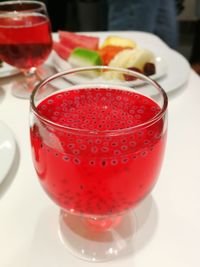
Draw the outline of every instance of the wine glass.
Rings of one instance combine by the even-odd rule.
[[[12,92],[16,97],[25,98],[29,98],[32,91],[38,81],[36,70],[38,66],[42,65],[49,55],[52,49],[52,42],[50,21],[49,20],[46,7],[44,3],[36,1],[25,1],[8,1],[0,2],[0,58],[7,63],[21,70],[24,75],[22,80],[14,84]]]
[[[114,258],[121,253],[128,251],[135,229],[134,218],[132,209],[150,193],[158,177],[164,154],[166,140],[167,118],[167,95],[158,84],[142,74],[126,69],[98,66],[73,69],[57,74],[45,80],[36,87],[31,96],[30,134],[32,151],[34,165],[41,184],[48,195],[60,208],[59,232],[61,240],[72,253],[82,259],[93,261],[102,261]],[[49,93],[49,87],[57,88],[54,92]],[[41,91],[48,94],[42,96]]]

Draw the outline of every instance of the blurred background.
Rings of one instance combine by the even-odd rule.
[[[185,0],[184,3],[184,7],[177,19],[179,23],[179,42],[177,50],[181,53],[187,58],[189,59],[192,64],[197,63],[195,62],[200,62],[200,0]]]

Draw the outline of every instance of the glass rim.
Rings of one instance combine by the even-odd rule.
[[[45,3],[39,1],[29,0],[24,0],[16,1],[12,0],[10,1],[4,1],[0,2],[0,7],[2,6],[6,6],[6,5],[8,6],[13,4],[18,5],[26,3],[27,4],[36,4],[39,6],[34,8],[33,8],[29,10],[9,10],[11,11],[5,10],[0,10],[0,13],[5,13],[22,12],[30,12],[30,10],[35,11],[39,11],[45,9],[46,12],[46,7]]]
[[[73,132],[78,132],[83,134],[102,135],[117,135],[122,133],[140,129],[151,125],[160,119],[164,116],[167,110],[168,104],[168,98],[166,93],[162,87],[155,81],[148,77],[136,71],[131,70],[122,68],[105,66],[94,66],[92,67],[88,67],[72,68],[69,70],[60,72],[50,76],[42,81],[38,84],[36,86],[32,92],[30,98],[30,106],[34,114],[42,121],[54,127],[66,130]],[[62,125],[58,123],[53,122],[45,117],[39,113],[36,105],[35,104],[35,96],[39,89],[51,81],[66,75],[85,71],[96,70],[94,69],[106,70],[110,70],[115,71],[122,72],[128,75],[133,75],[154,86],[160,93],[162,95],[163,101],[162,107],[160,107],[160,111],[153,117],[147,121],[138,124],[133,126],[121,129],[109,130],[95,130],[83,129],[72,127]]]

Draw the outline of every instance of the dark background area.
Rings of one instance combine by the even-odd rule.
[[[59,1],[51,0],[45,0],[44,2],[46,3],[52,24],[52,28],[54,32],[58,30],[81,31],[103,31],[107,30],[107,14],[108,8],[106,0],[57,0]]]

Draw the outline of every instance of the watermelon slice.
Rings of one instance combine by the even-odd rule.
[[[71,49],[68,47],[67,47],[61,43],[59,42],[54,42],[53,44],[53,48],[57,53],[59,56],[66,60],[67,60],[73,49]]]
[[[97,37],[88,36],[65,31],[58,31],[59,36],[61,44],[71,49],[78,48],[76,47],[86,48],[92,50],[97,50],[99,45],[99,38]]]

